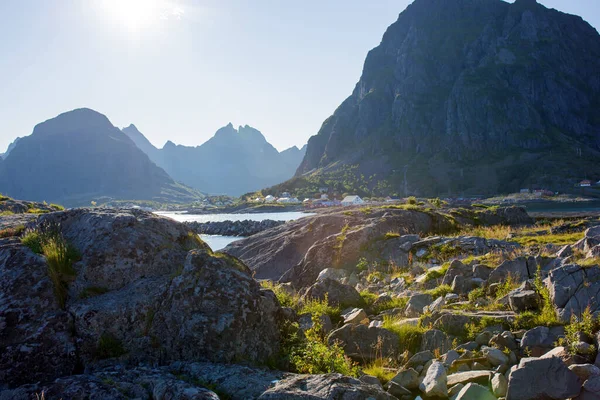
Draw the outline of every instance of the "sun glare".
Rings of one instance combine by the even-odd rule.
[[[173,19],[180,19],[184,13],[184,10],[172,1],[160,0],[99,0],[101,7],[105,13],[107,13],[111,20],[123,26],[132,33],[138,33],[144,30],[153,28],[151,27],[162,20]]]

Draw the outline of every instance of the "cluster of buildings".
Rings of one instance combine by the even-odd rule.
[[[311,198],[306,198],[302,201],[295,197],[291,196],[289,192],[284,192],[278,197],[271,195],[269,195],[263,198],[259,197],[251,200],[256,203],[273,204],[301,204],[307,208],[339,207],[340,206],[357,206],[372,203],[382,203],[381,199],[372,202],[363,199],[357,195],[348,195],[340,200],[334,197],[330,198],[325,189],[322,189],[319,197]],[[401,200],[388,197],[383,202],[398,202]]]

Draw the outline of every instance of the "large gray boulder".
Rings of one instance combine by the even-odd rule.
[[[181,269],[188,251],[196,248],[209,249],[207,245],[203,242],[183,224],[177,223],[171,219],[140,210],[130,209],[74,209],[66,211],[42,215],[38,220],[37,226],[59,226],[61,232],[69,243],[81,253],[81,260],[73,265],[77,271],[75,280],[69,285],[70,297],[75,300],[82,295],[86,288],[93,287],[114,290],[120,289],[143,278],[161,277],[175,273]]]
[[[328,278],[320,280],[307,289],[303,296],[303,300],[315,299],[322,300],[327,299],[330,305],[345,307],[354,307],[359,306],[363,303],[363,299],[355,288],[349,285],[343,284],[335,280]]]
[[[43,384],[37,383],[22,386],[12,390],[0,391],[0,400],[29,400],[38,398],[43,393],[45,399],[69,399],[73,400],[94,399],[112,400],[141,399],[218,400],[219,396],[201,385],[174,375],[163,369],[153,369],[140,367],[132,370],[117,368],[107,371],[83,375],[76,375],[57,379],[52,382]]]
[[[68,283],[68,294],[64,307],[57,301],[44,257],[36,255],[15,240],[0,241],[0,375],[2,382],[12,386],[27,382],[47,381],[114,359],[131,364],[142,363],[153,365],[176,360],[194,361],[203,360],[229,362],[241,359],[263,363],[279,350],[277,323],[281,308],[273,292],[261,289],[245,265],[233,257],[212,252],[196,235],[190,234],[183,224],[139,210],[79,209],[45,215],[39,219],[42,226],[54,226],[81,255],[81,260],[73,264],[75,275]]]
[[[479,385],[475,383],[467,383],[460,391],[456,397],[456,400],[496,400],[496,396],[493,395],[486,387]]]
[[[397,398],[383,391],[380,387],[373,385],[367,385],[356,379],[338,374],[328,374],[324,375],[296,375],[277,382],[274,387],[264,392],[258,399],[261,400],[305,400],[309,399],[338,400],[394,400]]]
[[[427,294],[415,294],[409,298],[408,302],[405,309],[405,316],[410,317],[408,318],[414,317],[418,317],[424,313],[424,307],[428,306],[432,303],[433,299],[431,295]]]
[[[432,352],[439,351],[440,354],[444,354],[451,349],[452,344],[450,340],[445,333],[439,330],[431,329],[426,331],[423,335],[421,343],[421,351],[428,350]]]
[[[45,259],[41,256],[35,254],[16,239],[0,239],[0,382],[6,385],[15,385],[51,379],[57,376],[72,374],[75,369],[77,362],[75,341],[71,334],[71,319],[68,313],[62,309],[54,293],[54,286],[48,275]]]
[[[522,400],[541,399],[562,400],[577,396],[580,392],[582,383],[579,379],[576,374],[569,370],[562,360],[556,357],[551,357],[547,358],[536,358],[522,359],[518,367],[512,371],[509,377],[506,400]]]
[[[534,257],[519,257],[512,260],[506,260],[491,272],[488,279],[489,284],[502,282],[510,276],[513,281],[522,282],[534,277],[537,270],[537,263]]]
[[[573,315],[580,317],[588,306],[592,313],[600,312],[600,267],[596,266],[586,267],[582,267],[576,264],[569,264],[551,271],[546,281],[547,286],[550,292],[552,302],[557,309],[557,313],[560,321],[564,323],[568,323]]]
[[[399,351],[399,339],[396,334],[383,328],[375,327],[369,327],[359,324],[347,324],[342,327],[330,333],[327,341],[331,344],[337,342],[341,345],[347,355],[358,362],[369,362],[381,357],[385,358],[397,356]]]
[[[564,336],[564,328],[560,327],[555,327],[551,328],[540,326],[527,331],[526,331],[521,340],[520,345],[522,351],[535,357],[539,357],[554,347],[554,345],[559,339],[559,338]]]
[[[424,395],[428,397],[437,397],[446,398],[448,392],[446,371],[443,363],[437,361],[433,361],[428,370],[422,382],[419,386],[419,388]]]

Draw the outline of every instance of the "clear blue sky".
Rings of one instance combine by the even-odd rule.
[[[169,139],[179,144],[198,145],[211,137],[218,128],[231,122],[236,126],[248,124],[262,131],[270,142],[280,149],[303,144],[317,132],[322,123],[351,92],[360,76],[366,52],[378,44],[385,30],[411,1],[404,0],[78,0],[1,0],[0,5],[0,122],[0,153],[16,137],[30,134],[35,124],[74,108],[89,107],[105,114],[119,128],[133,122],[159,148]],[[600,0],[540,0],[544,5],[581,16],[598,29],[600,25]]]

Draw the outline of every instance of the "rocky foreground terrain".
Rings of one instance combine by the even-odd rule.
[[[15,215],[3,216],[0,246],[0,399],[207,399],[534,399],[600,399],[600,359],[597,355],[600,278],[600,220],[535,222],[520,208],[443,209],[424,204],[343,211],[309,217],[263,231],[218,254],[214,252],[183,224],[141,210],[77,209],[40,214],[27,221],[12,221]]]

